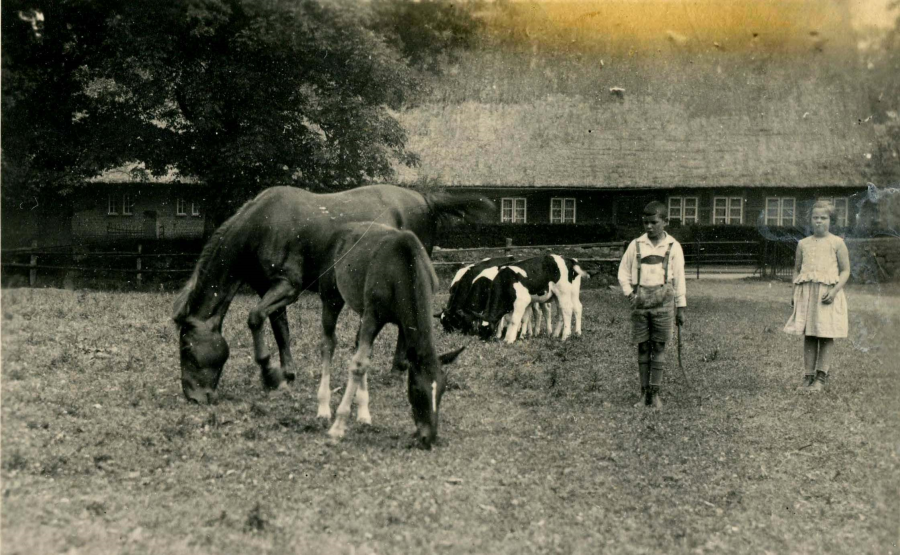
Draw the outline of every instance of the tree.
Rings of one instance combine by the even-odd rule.
[[[417,47],[389,32],[390,15],[336,0],[328,3],[309,0],[11,0],[2,3],[3,89],[3,195],[8,198],[69,191],[105,169],[140,159],[151,173],[162,174],[172,167],[221,188],[222,197],[241,201],[265,186],[290,183],[316,190],[336,190],[394,176],[393,163],[416,165],[417,157],[406,149],[407,134],[390,112],[414,102],[422,86],[416,58]],[[454,32],[438,25],[420,32],[444,37],[437,50],[458,46]],[[464,17],[457,12],[445,22],[452,27]]]
[[[483,30],[483,23],[472,16],[472,11],[481,8],[481,3],[477,1],[466,4],[457,4],[440,0],[373,0],[372,5],[373,18],[372,29],[385,36],[388,43],[395,47],[414,67],[439,75],[446,64],[456,62],[456,53],[476,46]]]
[[[865,61],[869,68],[868,86],[870,91],[872,115],[875,122],[881,126],[883,131],[874,154],[876,165],[876,178],[882,186],[897,187],[900,183],[900,15],[895,15],[894,25],[879,36],[870,37],[872,45]],[[890,8],[895,14],[900,7],[900,0],[890,3]]]

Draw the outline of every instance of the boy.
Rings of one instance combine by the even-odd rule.
[[[618,280],[626,297],[630,300],[632,308],[631,320],[633,341],[638,344],[638,364],[641,387],[641,398],[635,406],[645,405],[661,408],[662,404],[658,396],[666,359],[666,344],[673,334],[673,319],[679,326],[685,322],[684,312],[686,305],[684,267],[684,257],[681,245],[663,230],[669,221],[665,204],[655,201],[645,206],[641,217],[646,233],[630,243],[623,256],[618,273]]]

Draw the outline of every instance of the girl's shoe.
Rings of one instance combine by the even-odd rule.
[[[635,408],[640,408],[646,406],[646,397],[647,393],[646,388],[642,387],[640,397],[638,401],[632,406]]]
[[[812,384],[808,387],[808,391],[813,392],[820,392],[824,389],[825,383],[827,376],[824,372],[819,371],[816,376]]]
[[[809,374],[804,376],[802,383],[798,386],[797,390],[807,390],[815,381],[815,375]]]

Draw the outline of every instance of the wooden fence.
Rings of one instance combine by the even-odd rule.
[[[146,252],[141,243],[130,251],[87,251],[66,246],[58,247],[40,247],[34,242],[31,247],[2,250],[0,261],[4,274],[11,272],[28,276],[28,284],[33,287],[38,284],[38,273],[61,277],[73,272],[83,277],[101,274],[109,276],[128,276],[123,280],[140,286],[151,276],[168,280],[187,279],[200,252]],[[794,246],[777,244],[771,241],[723,241],[701,242],[683,243],[687,271],[699,278],[704,273],[740,272],[772,277],[790,275]],[[452,269],[491,256],[509,255],[521,259],[548,252],[576,258],[589,271],[602,271],[613,276],[628,242],[585,243],[581,244],[520,246],[507,239],[507,245],[499,247],[444,249],[436,246],[433,252],[434,265],[439,269]]]
[[[140,243],[133,252],[119,251],[93,251],[77,250],[70,247],[39,247],[34,241],[30,248],[6,249],[0,253],[0,260],[4,273],[10,270],[28,271],[28,286],[36,286],[39,271],[56,275],[74,272],[85,274],[104,274],[133,276],[135,282],[139,287],[148,275],[168,276],[173,278],[190,274],[199,253],[145,253]]]

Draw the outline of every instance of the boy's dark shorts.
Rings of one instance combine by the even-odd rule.
[[[632,325],[632,338],[634,343],[642,343],[649,340],[655,342],[664,343],[670,340],[674,331],[675,311],[672,302],[667,302],[662,307],[647,309],[632,309],[631,317]]]

